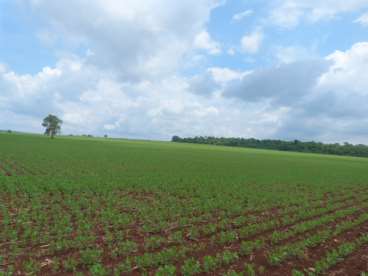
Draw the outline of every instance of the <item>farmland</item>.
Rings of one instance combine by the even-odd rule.
[[[52,140],[40,135],[0,134],[0,275],[219,275],[364,275],[368,270],[368,159],[200,145],[74,137],[62,137]]]

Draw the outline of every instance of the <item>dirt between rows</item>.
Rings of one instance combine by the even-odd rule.
[[[257,220],[253,221],[252,224],[257,223],[261,223],[266,221],[270,219],[278,218],[286,216],[291,216],[297,213],[299,211],[296,209],[289,212],[283,212],[281,205],[276,207],[254,211],[249,211],[245,212],[241,215],[228,216],[225,218],[234,220],[243,216],[252,216],[257,217]],[[167,237],[171,233],[178,230],[185,230],[191,227],[207,225],[212,223],[217,224],[225,217],[213,215],[213,219],[196,222],[185,225],[178,225],[177,222],[172,222],[170,227],[164,230],[151,233],[150,234],[160,235]],[[344,203],[348,201],[353,199],[358,200],[358,197],[349,195],[350,196],[343,196],[334,200],[329,202],[331,204]],[[308,207],[308,209],[312,209],[323,208],[327,206],[327,201],[319,199],[320,200],[311,201],[311,203],[317,202],[317,204],[314,204]],[[247,223],[239,225],[238,226],[232,223],[228,228],[230,230],[239,228],[248,225],[248,221]],[[298,204],[293,204],[287,207],[298,207]],[[221,232],[220,230],[215,233]]]
[[[306,258],[301,259],[295,258],[280,266],[274,267],[269,267],[270,273],[267,275],[291,275],[292,269],[298,269],[299,271],[308,270],[314,271],[310,268],[313,268],[315,262],[323,258],[330,249],[336,248],[343,243],[352,241],[357,238],[363,233],[366,233],[368,230],[368,222],[366,222],[361,225],[353,229],[343,233],[337,236],[333,237],[326,242],[321,245],[314,248],[307,249],[305,255]]]
[[[188,236],[188,232],[184,230],[184,245],[201,244],[205,244],[207,245],[205,250],[199,251],[189,255],[196,258],[200,258],[201,256],[212,255],[215,253],[220,252],[224,250],[224,246],[216,246],[211,243],[211,238],[218,234],[223,230],[217,228],[216,232],[209,235],[203,235],[196,239],[190,239]],[[144,245],[144,239],[150,236],[149,234],[145,234],[140,231],[138,226],[136,229],[132,229],[130,239],[135,241],[139,246],[139,251],[137,255],[142,255],[147,252],[152,253],[156,253],[164,249],[179,245],[179,244],[172,242],[166,243],[162,246],[153,250],[145,250]],[[324,215],[331,214],[337,211],[345,209],[351,207],[355,205],[355,203],[351,204],[348,204],[334,209],[324,213],[307,218],[298,220],[298,221],[288,225],[285,225],[268,230],[260,232],[246,239],[247,240],[254,240],[258,237],[266,235],[271,233],[276,230],[284,230],[289,228],[296,224],[315,219]],[[235,247],[239,248],[241,242],[237,241],[226,245],[225,247],[228,248]],[[228,230],[235,230],[241,227],[247,226],[251,224],[247,223],[239,226],[229,225]],[[266,222],[270,218],[263,220],[259,221],[258,223]],[[284,217],[283,216],[279,217],[275,215],[272,219]],[[164,238],[168,239],[169,237],[167,234]],[[368,202],[368,199],[363,200]]]
[[[254,263],[258,266],[263,265],[266,269],[266,275],[290,275],[292,268],[300,267],[301,268],[306,268],[310,265],[311,259],[308,259],[309,263],[301,260],[291,260],[284,266],[283,264],[282,268],[270,266],[265,260],[265,251],[257,253],[260,256],[252,256],[251,259],[242,258],[240,262],[232,267],[240,272],[244,267],[244,262]],[[231,248],[232,246],[239,247],[239,243],[235,243],[234,245],[226,246],[207,246],[206,250],[193,253],[189,255],[199,259],[207,255],[212,255],[212,256],[218,252],[222,252],[225,248]],[[132,233],[139,245],[140,251],[133,255],[142,255],[146,252],[143,248],[144,240],[145,236],[142,235],[138,227]],[[304,221],[314,219],[311,217],[306,219],[296,222],[291,225],[283,226],[282,228],[269,230],[262,233],[258,233],[256,236],[246,240],[251,240],[268,233],[271,233],[276,230],[282,231],[283,229],[286,230],[293,225],[300,223]],[[312,250],[308,250],[309,256],[317,260],[327,250],[324,246],[319,252],[317,248]],[[78,253],[74,250],[68,250],[59,254],[58,257],[63,258],[70,256],[78,257]],[[195,241],[188,240],[183,244],[187,245],[193,243],[204,244],[209,243],[209,237]],[[331,213],[354,206],[354,204],[351,205],[342,206],[336,210],[332,210],[324,214],[321,214],[315,217],[318,217]],[[42,270],[41,275],[53,275],[47,263]],[[104,247],[104,232],[99,232],[98,242],[100,247]],[[106,255],[104,265],[109,266],[115,265],[118,261],[109,259]],[[50,259],[55,256],[41,256],[40,260]],[[19,270],[21,269],[20,265],[22,260],[20,258],[17,262]],[[176,263],[178,270],[182,263],[182,262],[178,262]],[[140,275],[140,271],[135,271],[133,275]],[[219,270],[214,274],[217,275],[224,271]],[[337,246],[335,240],[330,246]],[[153,275],[155,270],[151,270],[149,274]],[[54,275],[69,275],[64,273]],[[354,231],[359,231],[360,227],[356,227],[359,229]],[[345,240],[339,238],[338,241]],[[317,252],[314,257],[313,252]],[[155,252],[163,249],[162,247]],[[335,221],[337,225],[339,220]],[[364,227],[364,231],[368,230]],[[346,199],[349,200],[350,197]],[[350,238],[349,231],[348,233]]]
[[[348,275],[355,276],[361,276],[362,271],[363,272],[367,272],[368,274],[368,245],[365,245],[346,258],[344,261],[340,262],[328,271],[327,274],[331,276],[344,276]]]
[[[218,253],[220,253],[227,249],[231,249],[233,251],[238,252],[240,247],[240,240],[227,245],[215,245],[210,243],[210,237],[205,237],[197,240],[186,240],[185,245],[196,244],[202,244],[207,245],[205,249],[188,254],[187,258],[193,257],[200,260],[205,256],[209,255],[214,256]],[[350,205],[347,205],[320,215],[300,220],[298,222],[258,233],[246,239],[247,241],[251,240],[255,240],[263,236],[271,234],[274,230],[281,231],[285,231],[294,225],[301,223],[305,221],[312,220],[323,215],[330,214],[343,209],[353,206],[354,204]],[[269,266],[267,262],[266,257],[267,250],[266,249],[259,253],[264,258],[258,263],[254,255],[249,258],[241,258],[237,265],[233,265],[231,268],[235,270],[241,271],[244,267],[244,263],[246,262],[264,266],[264,267]],[[320,230],[327,225],[324,225],[311,230],[304,233],[296,237],[292,237],[288,239],[282,241],[276,245],[278,246],[300,239],[304,234],[316,232]],[[363,212],[368,210],[368,209],[363,210],[365,211],[360,210],[349,216],[342,218],[338,219],[326,226],[328,227],[330,226],[332,227],[338,223],[344,221],[358,217]],[[158,252],[165,248],[168,248],[176,244],[172,244],[171,246],[167,246],[148,252]],[[214,273],[217,275],[221,275],[226,271],[224,269],[220,269]],[[178,271],[183,263],[183,262],[177,262],[176,265]],[[143,255],[145,251],[141,246],[141,251],[136,255]],[[135,240],[138,242],[143,242],[144,238],[140,237],[140,239]],[[149,274],[153,275],[155,270],[151,270]],[[135,275],[139,275],[139,271],[137,271]]]
[[[210,237],[206,237],[195,241],[191,240],[188,240],[184,243],[187,245],[194,244],[192,243],[206,245],[205,250],[201,250],[190,253],[187,256],[187,258],[193,257],[196,259],[201,260],[205,256],[209,255],[214,256],[218,253],[220,253],[227,249],[239,252],[240,241],[227,245],[218,245],[210,244]],[[290,225],[284,226],[270,230],[264,231],[257,234],[247,239],[248,240],[254,240],[258,238],[271,233],[276,230],[281,231],[285,231],[293,225],[300,223],[304,221],[315,219],[317,217],[322,216],[320,215],[308,219],[304,219]],[[355,218],[363,212],[362,210],[348,216],[339,219],[335,221],[326,227],[335,225],[340,222],[346,220]],[[292,237],[277,244],[279,246],[298,239],[304,235],[302,234],[296,237]],[[254,260],[253,257],[246,261],[253,263],[257,265],[262,265],[263,264],[266,269],[268,264],[264,263],[265,258],[260,264],[256,263],[256,257]],[[239,272],[244,268],[244,257],[239,262]],[[215,271],[212,275],[222,275],[225,271],[224,269]],[[180,268],[184,261],[180,261],[175,264],[179,272]],[[338,209],[330,211],[325,214],[333,213],[341,209],[347,208],[347,206],[344,206]],[[316,232],[326,225],[315,228],[308,233]],[[135,275],[140,275],[141,271],[138,270],[133,273]],[[154,275],[155,270],[150,270],[149,273],[150,275]],[[143,255],[144,249],[137,254],[139,255]],[[264,256],[266,256],[267,250],[263,251]],[[156,252],[162,250],[163,248],[153,251]],[[363,210],[368,212],[368,209]],[[139,241],[143,243],[143,240]]]
[[[29,176],[44,175],[47,173],[45,172],[40,170],[34,171],[33,170],[28,168],[21,163],[8,159],[4,159],[0,161],[0,174],[2,171],[5,176]]]
[[[303,263],[297,263],[304,260],[294,258],[286,261],[277,266],[270,265],[267,259],[267,256],[270,250],[281,246],[302,240],[307,236],[312,235],[324,229],[333,228],[338,224],[345,221],[354,219],[368,210],[368,208],[356,212],[352,214],[336,220],[327,224],[319,226],[302,233],[295,236],[290,237],[279,242],[275,244],[271,244],[270,239],[266,240],[266,246],[259,250],[258,250],[251,255],[240,259],[237,263],[233,264],[230,268],[231,268],[237,271],[242,271],[245,263],[250,263],[254,264],[258,267],[263,267],[267,273],[264,275],[291,275],[292,270],[295,268],[300,267]],[[283,228],[277,229],[279,232],[286,231],[291,227],[288,226]],[[239,249],[239,245],[234,245],[233,250]],[[255,240],[258,236],[250,240]],[[309,261],[309,257],[307,254],[306,256]],[[220,272],[224,272],[224,270],[220,270]]]
[[[0,173],[4,175],[4,176],[8,176],[8,177],[12,176],[12,173],[7,169],[5,167],[1,162],[0,165]]]
[[[342,234],[332,238],[322,245],[307,250],[307,259],[296,259],[298,258],[291,259],[279,266],[273,266],[268,263],[267,259],[267,249],[262,250],[247,258],[243,258],[236,264],[226,268],[227,269],[222,268],[210,273],[201,273],[198,275],[223,275],[226,270],[232,269],[239,272],[244,270],[244,265],[247,263],[253,264],[255,268],[263,267],[264,271],[263,273],[257,273],[257,275],[272,275],[283,276],[292,275],[293,269],[299,269],[300,271],[312,267],[316,261],[324,257],[327,251],[338,246],[344,242],[353,240],[368,230],[368,222],[366,222],[356,228],[343,233]],[[219,252],[227,248],[226,245],[225,247],[213,248],[208,248],[208,251],[192,254],[193,258],[200,259],[207,255],[215,256],[217,250]],[[337,220],[326,227],[335,227],[338,223],[348,219],[352,220],[364,211],[361,211],[350,216]],[[357,261],[355,258],[355,265],[358,267],[356,271],[367,264],[364,256],[359,255],[360,257]],[[180,268],[183,262],[176,262],[177,271],[180,271]],[[294,239],[290,239],[281,242],[276,246],[280,246]],[[137,270],[130,275],[141,275],[141,271]],[[314,229],[314,231],[310,231],[310,233],[320,231],[324,226]],[[339,275],[360,275],[358,274],[352,274],[350,270],[348,274],[344,273]],[[148,275],[154,275],[155,270],[150,270]],[[303,236],[294,237],[295,240]],[[333,275],[329,273],[328,275]]]
[[[290,215],[296,214],[297,210],[293,210],[289,212],[283,213],[282,209],[286,207],[300,207],[300,205],[295,203],[287,206],[276,206],[260,210],[248,210],[241,214],[231,215],[227,215],[225,219],[231,219],[235,220],[237,218],[250,215],[255,216],[260,219],[274,218],[279,216]],[[346,193],[340,191],[340,192],[332,194],[330,193],[325,193],[323,198],[315,199],[311,199],[308,203],[314,203],[306,208],[311,209],[326,207],[328,203],[333,204],[346,202],[353,199],[358,199],[357,196],[351,195],[345,196]],[[190,227],[204,225],[211,223],[218,223],[218,221],[224,218],[220,216],[221,210],[216,210],[211,216],[213,219],[190,223],[186,225],[178,225],[176,221],[171,221],[171,227],[162,231],[149,233],[157,235],[160,234],[164,236],[177,230],[182,230]],[[137,200],[141,200],[151,202],[157,200],[158,194],[154,192],[136,191],[130,191],[122,193]],[[364,192],[368,192],[368,188],[364,188],[355,190],[358,195]],[[138,211],[135,209],[125,209],[121,211],[126,213]],[[202,212],[197,214],[192,214],[191,218],[192,217],[199,217],[206,214]],[[305,208],[304,204],[301,208]],[[132,229],[136,229],[135,225]],[[52,193],[49,195],[52,196]]]

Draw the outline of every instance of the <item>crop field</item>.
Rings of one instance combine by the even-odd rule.
[[[0,275],[234,275],[368,275],[368,159],[210,146],[154,142],[72,137],[59,137],[52,140],[38,135],[0,134]]]

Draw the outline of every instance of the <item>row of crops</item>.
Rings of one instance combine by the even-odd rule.
[[[1,134],[0,139],[0,236],[0,275],[299,275],[364,275],[368,270],[366,258],[368,250],[368,190],[366,168],[368,164],[366,159],[297,154],[164,143],[63,138],[51,140],[36,136]]]

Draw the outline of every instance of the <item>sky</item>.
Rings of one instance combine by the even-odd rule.
[[[0,129],[36,132],[42,132],[41,120],[48,114],[55,114],[63,120],[62,134],[89,134],[103,136],[165,140],[177,135],[184,137],[195,136],[253,137],[257,138],[331,142],[368,143],[368,0],[159,0],[0,0]]]

